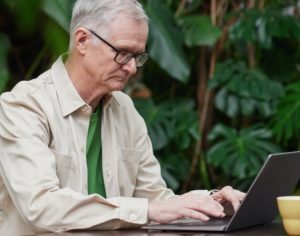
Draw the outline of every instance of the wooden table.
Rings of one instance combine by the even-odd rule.
[[[286,235],[283,228],[282,224],[277,222],[273,222],[262,226],[253,227],[248,229],[241,230],[233,232],[224,233],[206,232],[191,232],[185,231],[187,232],[179,231],[158,231],[136,230],[125,230],[103,231],[90,231],[74,232],[54,233],[42,234],[41,236],[88,236],[135,236],[181,236],[181,235],[186,236],[273,236]]]

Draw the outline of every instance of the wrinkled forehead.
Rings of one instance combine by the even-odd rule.
[[[136,53],[145,51],[146,44],[148,35],[148,27],[147,22],[130,18],[125,18],[121,17],[116,19],[111,23],[109,40],[117,47],[121,49]]]

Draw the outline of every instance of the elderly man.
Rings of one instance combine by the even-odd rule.
[[[3,215],[0,235],[11,235],[28,234],[51,231],[62,231],[78,229],[115,229],[141,226],[150,220],[162,223],[185,217],[207,220],[211,217],[224,217],[222,203],[228,201],[236,208],[244,194],[227,186],[211,196],[207,190],[192,192],[177,196],[167,187],[161,177],[159,164],[153,155],[152,147],[144,121],[135,109],[131,99],[121,92],[128,80],[148,59],[145,49],[148,33],[147,18],[140,4],[134,0],[79,0],[75,3],[71,22],[69,55],[61,57],[52,65],[51,69],[40,75],[37,79],[21,82],[10,92],[2,94],[0,102],[0,194],[0,198]]]

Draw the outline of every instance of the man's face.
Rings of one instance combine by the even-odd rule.
[[[127,64],[123,65],[118,64],[114,60],[117,52],[109,46],[99,39],[100,41],[97,46],[90,44],[83,62],[87,73],[88,73],[89,82],[93,84],[96,90],[98,88],[107,92],[122,90],[130,77],[131,77],[135,74],[137,69],[136,67],[135,58],[131,59]],[[148,27],[146,23],[132,19],[124,15],[121,15],[114,20],[111,24],[106,38],[103,38],[120,51],[126,51],[134,54],[138,54],[144,52],[148,34]],[[92,29],[101,37],[101,32],[98,32],[97,29]],[[95,37],[92,33],[90,37]]]

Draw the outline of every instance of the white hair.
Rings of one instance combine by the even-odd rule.
[[[72,13],[72,17],[70,27],[70,37],[69,50],[73,49],[74,34],[76,30],[80,27],[84,27],[90,29],[101,31],[102,36],[108,33],[110,24],[118,15],[123,14],[127,15],[137,20],[144,21],[148,24],[148,18],[143,9],[140,3],[136,0],[77,0],[74,5]]]

